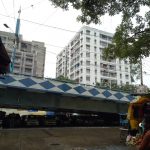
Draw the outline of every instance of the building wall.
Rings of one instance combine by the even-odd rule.
[[[43,77],[44,75],[45,58],[45,54],[46,50],[44,43],[35,41],[29,42],[31,41],[24,41],[21,35],[19,37],[19,41],[18,46],[16,50],[15,59],[14,69],[13,73],[20,74],[22,74],[32,76]],[[7,32],[0,31],[0,35],[2,39],[4,45],[11,59],[12,56],[12,53],[14,48],[15,34]]]
[[[68,44],[68,46],[58,54],[57,58],[56,73],[56,77],[63,75],[69,78],[70,79],[75,80],[80,83],[85,84],[94,85],[98,82],[99,83],[105,83],[109,85],[110,86],[114,84],[118,84],[119,85],[128,83],[130,84],[131,83],[130,74],[130,65],[128,60],[124,60],[120,61],[119,59],[114,59],[110,57],[109,60],[105,60],[103,56],[103,49],[108,46],[108,45],[112,40],[113,34],[85,26],[80,29],[80,30],[73,38]],[[65,68],[67,69],[62,69]]]

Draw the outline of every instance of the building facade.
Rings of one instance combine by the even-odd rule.
[[[98,83],[102,84],[106,84],[110,86],[114,84],[120,85],[127,84],[131,84],[130,69],[130,65],[128,60],[123,60],[115,59],[111,57],[107,60],[103,57],[103,49],[108,46],[108,44],[112,42],[112,40],[113,34],[92,28],[90,27],[85,26],[80,29],[80,30],[73,38],[65,48],[59,53],[57,57],[56,70],[56,77],[63,76],[70,78],[68,79],[74,80],[82,84],[92,85],[96,85]]]
[[[17,45],[15,56],[14,67],[13,73],[18,74],[28,75],[30,76],[43,77],[44,75],[45,58],[46,50],[45,46],[43,42],[31,41],[33,42],[28,41],[24,41],[21,35],[19,37],[18,47]],[[15,34],[13,33],[8,32],[0,31],[0,35],[3,43],[7,51],[10,58],[12,57],[12,53],[14,49]]]

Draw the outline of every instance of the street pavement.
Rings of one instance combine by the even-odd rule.
[[[1,129],[0,132],[0,150],[135,150],[135,148],[126,146],[123,142],[120,142],[120,132],[119,128],[104,128],[98,127],[100,128],[38,128],[16,129]]]

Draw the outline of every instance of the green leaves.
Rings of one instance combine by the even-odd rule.
[[[127,16],[133,17],[140,11],[140,7],[143,6],[150,6],[150,4],[149,0],[118,0],[114,1],[110,0],[50,0],[54,6],[64,8],[62,9],[68,10],[70,5],[74,8],[78,10],[80,9],[81,10],[81,14],[82,15],[78,16],[78,20],[82,21],[81,22],[89,24],[90,23],[100,23],[100,17],[106,14],[107,13],[111,16],[113,16],[122,12],[124,17]]]
[[[78,10],[81,10],[81,15],[77,17],[77,20],[87,24],[94,23],[96,24],[101,23],[101,16],[108,14],[111,16],[113,16],[120,13],[122,14],[122,20],[119,26],[117,27],[116,32],[114,36],[113,43],[108,46],[109,47],[105,49],[104,53],[105,57],[109,57],[109,55],[113,55],[114,57],[118,57],[122,59],[126,58],[130,59],[132,63],[134,63],[138,62],[139,58],[142,57],[148,57],[150,53],[150,13],[149,9],[150,5],[150,0],[113,0],[115,1],[109,0],[50,0],[54,6],[63,8],[64,10],[68,10],[70,5],[74,8]],[[143,9],[147,10],[148,7],[148,11],[144,13],[146,14],[144,15],[140,15],[140,10]]]
[[[69,77],[65,77],[62,75],[56,78],[56,80],[57,80],[68,83],[76,83],[76,81],[69,79],[67,78]]]

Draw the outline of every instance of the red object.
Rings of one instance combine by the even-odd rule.
[[[148,130],[143,137],[142,141],[140,145],[139,150],[150,150],[150,130]]]

